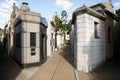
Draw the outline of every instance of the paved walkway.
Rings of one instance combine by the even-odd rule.
[[[21,71],[22,71],[20,67],[15,63],[13,59],[6,54],[4,52],[1,48],[0,51],[0,80],[26,80],[25,76],[24,75]]]
[[[70,62],[70,56],[68,55],[69,53],[68,49],[69,50],[68,46],[67,48],[66,46],[64,49],[59,52],[59,55],[58,53],[53,56],[51,57],[53,58],[51,58],[43,65],[41,67],[31,78],[30,80],[76,80],[74,68],[72,66],[69,62]],[[67,50],[68,52],[66,52]]]
[[[2,52],[0,49],[0,80],[120,80],[120,62],[114,61],[110,61],[106,63],[105,63],[93,71],[89,73],[85,73],[78,71],[75,70],[73,66],[71,58],[69,52],[70,54],[70,51],[69,46],[66,46],[57,53],[48,59],[43,65],[35,67],[29,68],[21,69],[18,64],[16,64],[12,58],[5,54],[1,53]]]
[[[65,47],[54,55],[47,60],[43,65],[31,68],[29,68],[21,69],[18,64],[16,64],[14,60],[6,54],[4,53],[0,53],[0,80],[76,80],[76,77],[74,69],[72,65],[71,64],[72,61],[71,61],[69,53],[70,51],[68,46]],[[4,52],[2,51],[0,51],[0,52]]]
[[[80,80],[120,80],[120,62],[113,60],[110,61],[105,63],[101,65],[97,68],[91,72],[89,73],[84,73],[79,71],[79,74]]]

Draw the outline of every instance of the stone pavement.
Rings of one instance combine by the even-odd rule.
[[[26,80],[26,79],[23,73],[21,72],[22,70],[14,61],[13,59],[6,54],[5,53],[1,48],[0,50],[0,80]]]
[[[60,50],[60,52],[59,52],[53,56],[51,56],[53,57],[49,59],[46,63],[42,65],[40,69],[32,76],[30,80],[76,80],[75,72],[73,67],[70,63],[70,59],[71,61],[69,54],[68,56],[69,52],[68,49],[69,51],[68,47],[63,48],[65,49]],[[67,50],[68,52],[66,52]]]
[[[29,68],[21,69],[18,64],[16,64],[14,60],[6,54],[4,53],[0,53],[0,80],[76,80],[76,77],[74,69],[72,65],[71,66],[71,61],[69,53],[70,51],[68,46],[65,47],[47,60],[43,65],[35,67]],[[0,52],[4,52],[2,51],[0,51]]]
[[[118,61],[112,60],[110,61],[105,63],[101,65],[97,68],[94,70],[88,73],[80,72],[79,70],[79,74],[80,80],[120,80],[120,62]]]
[[[21,69],[18,64],[16,64],[12,58],[5,54],[1,53],[2,52],[0,49],[0,80],[120,80],[120,62],[116,61],[113,60],[105,63],[97,68],[93,71],[89,73],[79,72],[81,71],[76,71],[72,65],[73,65],[72,58],[71,60],[70,54],[70,50],[69,46],[66,46],[60,50],[54,55],[47,60],[43,65],[30,68]]]
[[[70,54],[70,50],[69,46],[65,46],[65,47],[61,49],[63,50],[57,53],[60,53],[53,56],[42,66],[41,67],[32,77],[30,80],[120,80],[120,62],[118,61],[112,60],[103,64],[94,70],[88,73],[85,73],[80,71],[76,71],[72,65],[73,65],[73,62],[72,61],[69,52]]]

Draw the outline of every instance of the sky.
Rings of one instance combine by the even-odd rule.
[[[72,18],[72,14],[76,9],[77,8],[83,6],[85,3],[87,6],[91,6],[97,4],[101,2],[109,2],[109,0],[0,0],[0,28],[4,29],[6,23],[9,21],[11,12],[12,12],[12,7],[13,3],[17,3],[15,4],[19,7],[17,8],[20,8],[23,2],[27,2],[29,4],[30,10],[34,12],[41,13],[41,16],[46,18],[48,20],[52,18],[53,16],[53,14],[54,16],[56,11],[57,13],[60,17],[60,12],[61,14],[62,10],[66,10],[68,15],[68,19],[71,19]],[[112,0],[113,2],[112,1],[115,10],[119,9],[120,7],[120,0]]]

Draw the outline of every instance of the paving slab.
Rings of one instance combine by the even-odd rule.
[[[88,73],[80,72],[79,70],[79,76],[80,80],[120,80],[120,62],[118,61],[112,60],[110,61],[109,61],[99,66],[99,67],[92,71]]]
[[[0,80],[120,80],[120,62],[118,61],[113,60],[105,63],[100,66],[91,72],[87,73],[82,72],[78,71],[75,71],[75,67],[74,69],[73,64],[71,57],[70,56],[70,50],[68,46],[67,46],[63,48],[54,55],[47,60],[43,65],[35,67],[29,68],[21,69],[19,65],[15,63],[15,62],[11,57],[6,54],[1,53],[1,50],[0,53]],[[80,78],[77,78],[78,77]]]
[[[34,67],[26,68],[22,69],[22,72],[26,78],[26,80],[28,80],[32,77],[34,73],[36,73],[40,66],[36,66]]]
[[[0,53],[0,80],[26,80],[26,78],[22,72],[21,68],[19,67],[11,57],[4,53]],[[1,52],[2,52],[2,51],[1,50]]]
[[[74,68],[73,67],[69,62],[69,60],[66,60],[66,57],[68,54],[67,55],[68,51],[66,50],[59,50],[61,51],[55,54],[55,55],[50,58],[49,59],[46,63],[42,65],[38,71],[32,76],[30,80],[76,80],[75,75]]]
[[[61,60],[55,73],[53,78],[50,80],[75,80],[76,79],[75,76],[74,69],[69,62],[68,62],[62,57],[61,56]]]
[[[42,65],[36,73],[32,76],[30,80],[51,80],[51,79],[53,76],[56,69],[59,63],[60,59],[61,58],[57,55],[55,55],[54,58],[50,58],[46,63]]]

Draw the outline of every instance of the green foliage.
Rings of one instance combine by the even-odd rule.
[[[61,14],[61,18],[62,24],[66,24],[67,22],[67,12],[66,11],[62,11]]]
[[[54,17],[55,21],[55,25],[57,31],[58,30],[62,27],[62,22],[58,16],[59,15],[55,15]]]
[[[116,13],[119,18],[120,16],[120,9],[116,10]]]
[[[56,28],[56,30],[60,30],[61,32],[61,34],[65,34],[66,31],[68,35],[71,30],[71,20],[67,20],[67,12],[63,10],[61,13],[61,17],[60,18],[57,14],[57,12],[55,12],[56,15],[54,17],[56,26],[55,24]]]
[[[69,25],[70,24],[66,22],[68,22],[67,17],[67,12],[63,10],[61,13],[61,18],[58,18],[60,17],[56,14],[54,18],[55,18],[56,29],[59,30],[60,28],[61,34],[65,35],[64,36],[64,43],[66,43],[66,34],[64,34],[68,31]]]
[[[0,36],[2,36],[3,31],[0,30]]]
[[[61,14],[62,27],[62,29],[61,29],[63,32],[66,31],[68,26],[67,21],[67,12],[66,11],[62,11]]]
[[[61,19],[57,14],[57,12],[55,16],[54,15],[55,22],[56,26],[55,24],[57,30],[61,29],[61,33],[62,31],[64,33],[67,29],[68,25],[67,21],[68,23],[67,18],[67,12],[66,11],[62,11],[61,14]]]
[[[69,20],[68,22],[67,33],[69,34],[71,30],[72,20]]]

